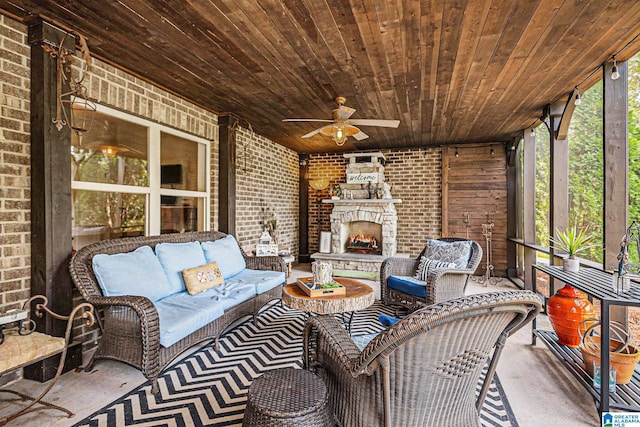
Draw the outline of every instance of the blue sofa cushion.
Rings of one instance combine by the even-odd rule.
[[[142,246],[131,252],[110,255],[106,254],[96,254],[92,260],[93,270],[104,296],[113,296],[134,295],[147,297],[154,302],[171,294],[171,286],[159,261],[154,254],[150,246]]]
[[[162,266],[171,286],[171,291],[169,295],[180,292],[186,291],[186,288],[182,273],[183,270],[204,265],[206,262],[202,248],[199,242],[180,243],[161,243],[156,246],[155,251],[156,255]]]
[[[228,281],[221,285],[203,292],[203,297],[211,298],[219,302],[225,311],[243,302],[248,300],[256,295],[255,289],[256,289],[255,285],[251,283],[244,283]]]
[[[194,296],[189,295],[186,291],[171,295],[155,303],[155,306],[158,312],[160,326],[160,344],[165,347],[169,347],[187,336],[198,329],[204,326],[223,315],[224,311],[223,304],[212,296],[209,290],[198,294]]]
[[[433,239],[428,239],[426,248],[424,254],[425,257],[444,262],[450,262],[455,264],[457,269],[466,269],[471,255],[472,242],[468,240],[450,242]]]
[[[217,261],[225,280],[239,273],[246,268],[246,262],[237,242],[232,235],[227,235],[226,237],[213,241],[202,242],[202,249],[207,262]]]
[[[426,282],[423,281],[410,276],[389,276],[387,280],[387,287],[397,290],[406,294],[412,295],[417,297],[426,298]]]
[[[268,291],[285,282],[286,278],[284,272],[280,272],[267,270],[258,270],[244,269],[242,272],[224,281],[227,284],[232,284],[236,283],[243,284],[250,284],[254,285],[254,291],[256,295]]]

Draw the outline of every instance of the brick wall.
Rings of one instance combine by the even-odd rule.
[[[0,159],[0,311],[19,307],[30,295],[30,155],[30,138],[29,134],[30,118],[30,57],[30,50],[27,44],[26,27],[0,15]]]
[[[386,158],[385,176],[391,186],[391,193],[394,198],[402,199],[402,203],[396,205],[398,216],[398,252],[417,256],[424,246],[427,237],[440,237],[441,229],[441,149],[437,147],[428,149],[394,150],[380,150]],[[343,154],[311,154],[309,161],[309,180],[324,179],[328,180],[330,185],[344,183],[346,179],[345,170],[347,162]],[[318,210],[320,205],[321,219],[321,231],[330,231],[330,216],[333,204],[319,204],[319,200],[328,198],[328,192],[309,189],[309,249],[312,254],[318,250]]]
[[[299,169],[297,153],[256,134],[252,134],[241,127],[236,136],[236,185],[237,199],[236,236],[241,246],[249,254],[254,250],[262,231],[263,209],[274,213],[277,220],[277,237],[280,248],[287,248],[297,256],[298,252],[298,201]]]

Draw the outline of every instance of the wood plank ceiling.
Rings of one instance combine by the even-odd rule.
[[[400,119],[399,129],[361,127],[371,137],[356,144],[351,137],[341,150],[417,147],[463,143],[508,141],[538,120],[545,105],[563,99],[578,84],[583,90],[602,76],[594,70],[617,53],[621,61],[639,51],[640,3],[636,0],[348,0],[84,0],[0,0],[0,12],[28,24],[37,15],[68,30],[74,30],[87,37],[91,53],[216,113],[229,112],[251,123],[254,131],[298,152],[327,152],[340,150],[329,138],[319,135],[303,140],[300,136],[318,127],[318,123],[282,123],[282,118],[295,117],[330,119],[336,95],[347,97],[347,105],[357,110],[353,118]]]

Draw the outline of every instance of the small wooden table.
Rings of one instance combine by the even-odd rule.
[[[282,300],[288,307],[309,313],[324,315],[350,313],[347,329],[349,332],[354,311],[362,310],[372,305],[375,299],[373,289],[369,286],[355,279],[335,277],[334,280],[342,285],[346,288],[346,295],[310,297],[295,283],[288,284],[283,289]]]

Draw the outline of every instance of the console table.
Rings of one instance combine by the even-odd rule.
[[[0,353],[2,357],[0,361],[0,375],[16,370],[56,355],[60,355],[60,359],[56,373],[39,396],[33,397],[5,388],[0,388],[0,392],[9,393],[19,397],[19,401],[30,401],[30,403],[23,405],[8,415],[0,418],[0,426],[22,415],[32,412],[45,409],[53,409],[61,411],[67,414],[69,418],[73,417],[73,413],[65,408],[41,400],[52,388],[62,373],[67,350],[71,344],[70,339],[74,319],[84,319],[86,325],[91,326],[94,322],[93,306],[87,303],[78,304],[68,316],[60,315],[47,308],[47,298],[41,295],[36,295],[27,300],[23,306],[23,310],[29,310],[32,302],[36,302],[35,308],[24,322],[29,326],[22,325],[21,331],[16,328],[5,330],[6,336],[4,341],[0,346]],[[45,313],[57,319],[67,321],[65,337],[56,337],[33,331],[33,323],[31,315],[41,318]]]
[[[623,385],[616,385],[616,391],[613,395],[609,393],[609,374],[610,354],[608,345],[601,345],[601,386],[599,391],[595,389],[590,375],[585,371],[581,354],[579,350],[560,345],[554,332],[536,329],[536,322],[534,318],[533,325],[533,336],[532,343],[538,336],[558,358],[564,362],[566,367],[573,375],[594,397],[600,413],[607,412],[612,408],[628,411],[640,411],[640,374],[636,371],[630,383]],[[600,270],[589,268],[583,268],[578,272],[565,272],[560,266],[532,265],[533,291],[536,292],[536,273],[540,272],[580,290],[586,293],[591,297],[599,300],[601,304],[601,343],[609,343],[609,337],[610,307],[614,305],[640,307],[640,285],[632,282],[630,291],[618,295],[612,287],[612,274]],[[550,285],[550,294],[553,289]]]

